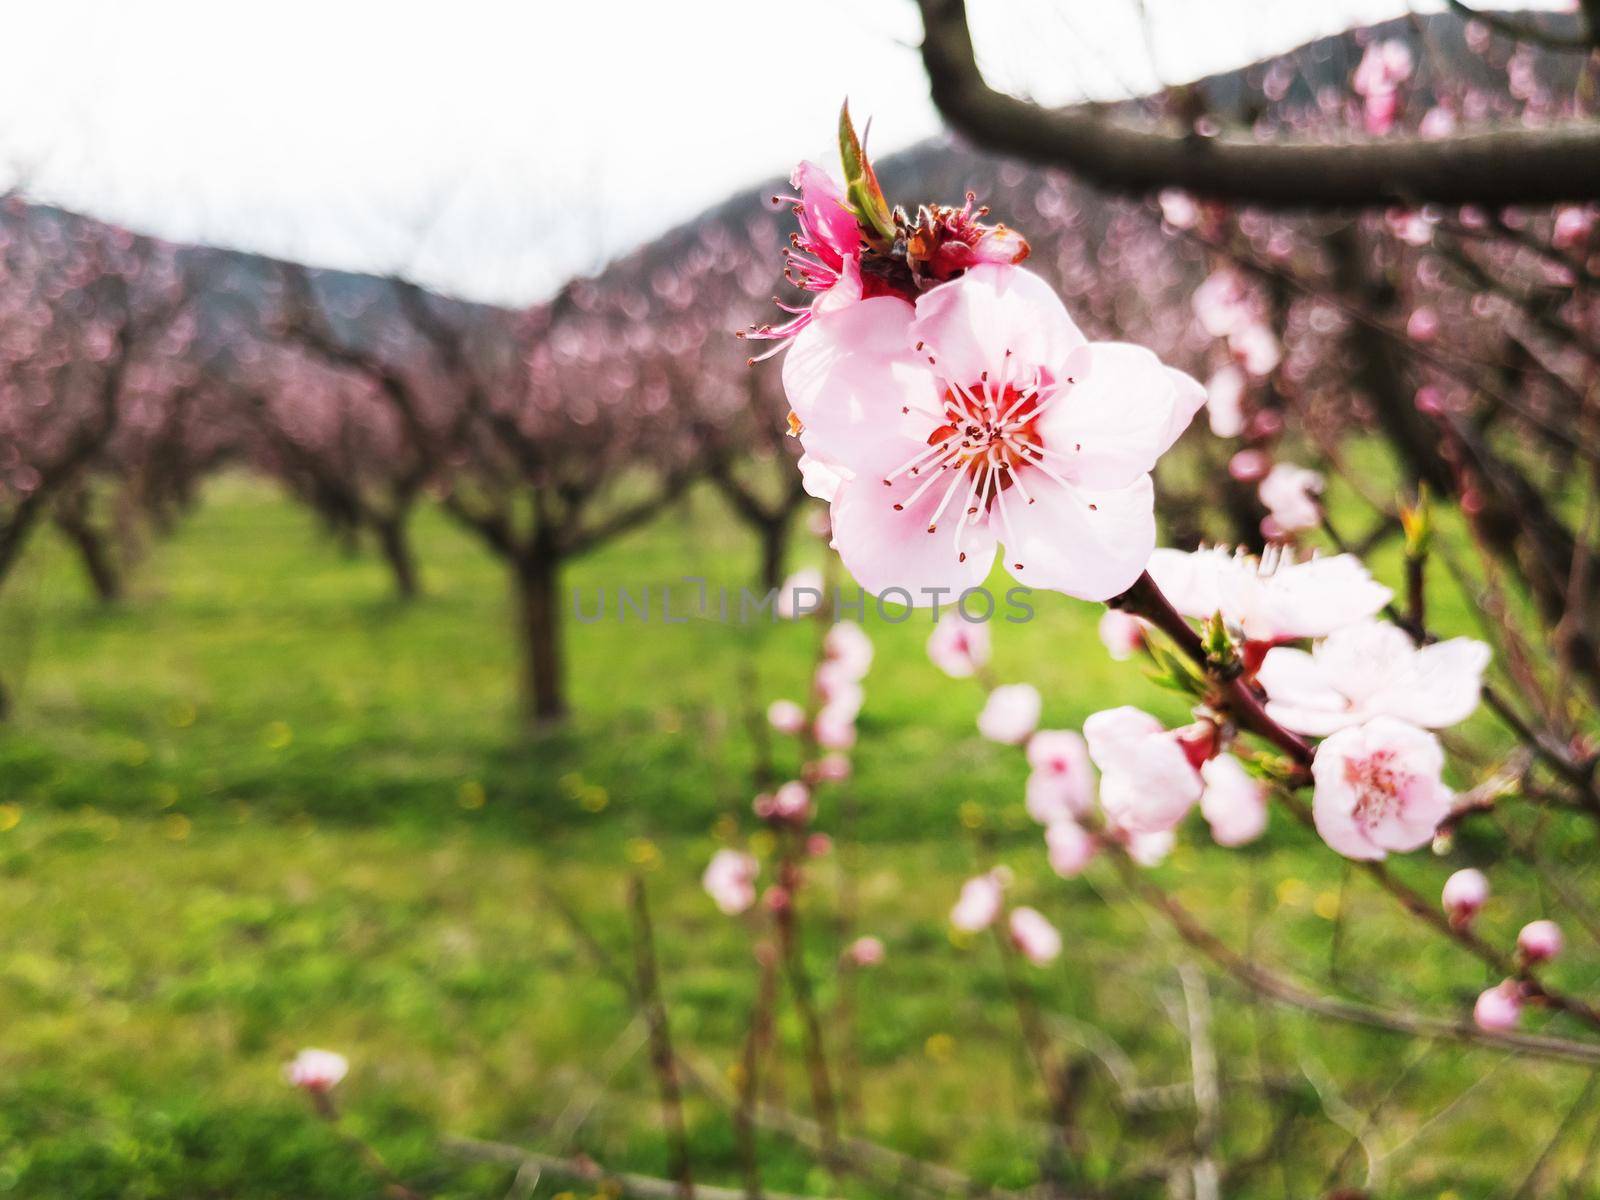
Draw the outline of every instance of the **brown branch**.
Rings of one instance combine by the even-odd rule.
[[[1187,133],[1142,129],[1111,121],[1087,107],[1046,109],[992,89],[979,70],[963,0],[919,0],[925,31],[921,54],[936,106],[951,125],[981,147],[1073,172],[1088,182],[1116,192],[1140,194],[1164,187],[1180,187],[1202,196],[1277,209],[1347,210],[1395,203],[1496,206],[1585,200],[1600,194],[1600,123],[1572,121],[1538,130],[1513,129],[1461,133],[1433,141],[1414,136],[1356,139],[1336,144],[1290,140],[1262,142],[1249,133],[1203,138]]]
[[[1498,13],[1482,12],[1470,7],[1461,0],[1444,0],[1449,10],[1465,20],[1476,21],[1501,34],[1514,40],[1532,43],[1550,49],[1572,51],[1589,51],[1595,47],[1595,35],[1581,33],[1568,34],[1524,24]]]
[[[1186,908],[1157,885],[1150,881],[1115,842],[1106,846],[1126,887],[1167,921],[1178,935],[1237,981],[1269,1000],[1343,1022],[1431,1039],[1463,1042],[1550,1059],[1600,1065],[1600,1045],[1545,1035],[1510,1033],[1490,1033],[1467,1021],[1450,1021],[1317,993],[1248,960],[1199,923]]]

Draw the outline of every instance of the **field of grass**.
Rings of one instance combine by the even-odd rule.
[[[349,1055],[342,1118],[426,1196],[505,1196],[513,1170],[467,1163],[441,1145],[447,1134],[495,1139],[659,1176],[667,1168],[652,1083],[629,1003],[548,898],[559,896],[612,955],[628,954],[625,880],[638,872],[649,887],[674,1033],[686,1058],[719,1081],[735,1066],[757,983],[748,929],[715,913],[697,880],[715,846],[752,826],[750,713],[804,689],[815,632],[804,625],[604,622],[569,629],[573,727],[535,739],[517,725],[506,585],[498,566],[436,512],[418,520],[427,597],[399,606],[375,558],[348,556],[321,536],[308,514],[255,481],[229,477],[139,568],[131,599],[112,611],[94,605],[61,547],[44,538],[0,601],[0,663],[18,710],[0,738],[0,1196],[375,1198],[382,1182],[281,1080],[280,1065],[304,1044]],[[828,900],[847,871],[860,898],[856,930],[883,937],[888,958],[859,992],[851,1129],[1006,1187],[1037,1179],[1045,1109],[992,944],[952,940],[945,917],[964,876],[995,857],[1016,871],[1015,894],[1059,923],[1068,949],[1053,968],[1029,973],[1057,1038],[1117,1059],[1146,1087],[1189,1080],[1178,943],[1122,892],[1104,864],[1071,884],[1051,876],[1023,807],[1021,756],[977,737],[978,689],[944,679],[925,660],[926,619],[866,621],[876,644],[850,795],[857,833],[818,866],[818,906],[805,914],[808,960],[825,1012],[837,1002],[839,927]],[[1214,980],[1214,1035],[1229,1099],[1219,1139],[1226,1160],[1262,1159],[1227,1194],[1312,1197],[1335,1179],[1361,1183],[1376,1154],[1383,1196],[1511,1195],[1588,1081],[1579,1068],[1506,1062],[1487,1052],[1412,1043],[1257,1006]],[[1298,829],[1276,818],[1266,840],[1242,852],[1215,849],[1197,822],[1157,876],[1232,938],[1271,962],[1339,967],[1355,989],[1435,1011],[1466,1009],[1483,973],[1406,922]],[[995,628],[998,674],[1041,686],[1047,727],[1072,727],[1107,704],[1136,703],[1181,720],[1181,703],[1099,649],[1095,607],[1041,595],[1035,622]],[[652,526],[573,566],[569,583],[582,589],[657,586],[695,575],[736,588],[754,575],[755,547],[708,496],[695,494]],[[1121,1117],[1097,1068],[1082,1111],[1085,1177],[1159,1169],[1193,1122],[1183,1109]],[[706,1180],[736,1183],[739,1157],[727,1113],[695,1093],[688,1112],[695,1169]],[[876,1197],[774,1135],[762,1144],[772,1188]],[[796,1112],[808,1109],[797,1022],[783,1009],[775,1095]],[[1296,1120],[1278,1153],[1261,1154],[1272,1128],[1242,1081],[1280,1075]],[[1400,869],[1431,895],[1449,870],[1494,849],[1462,844],[1449,864],[1417,855]],[[1538,1184],[1577,1172],[1595,1119],[1585,1111]],[[1484,918],[1491,936],[1507,941],[1526,911],[1498,898]],[[819,823],[838,833],[840,800],[831,796]],[[551,1197],[574,1185],[548,1178],[532,1194]],[[1121,1194],[1166,1195],[1160,1181]],[[1574,962],[1567,983],[1593,983]]]

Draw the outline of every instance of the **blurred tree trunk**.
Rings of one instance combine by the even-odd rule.
[[[54,523],[75,550],[98,600],[107,605],[121,600],[124,594],[123,579],[107,537],[95,524],[90,513],[90,499],[86,488],[76,487],[62,496],[54,507]]]
[[[785,565],[790,526],[787,512],[784,515],[764,525],[760,531],[761,562],[759,579],[763,590],[775,590],[781,586],[785,577]]]
[[[535,547],[519,559],[516,570],[517,621],[523,648],[523,698],[524,712],[529,724],[535,727],[548,727],[562,722],[567,716],[560,628],[559,557]]]
[[[420,582],[408,530],[408,513],[402,513],[376,522],[376,527],[380,551],[391,572],[398,597],[403,601],[414,600],[420,593]]]

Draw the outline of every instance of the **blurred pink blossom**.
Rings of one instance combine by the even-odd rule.
[[[1441,904],[1455,928],[1465,928],[1469,926],[1488,899],[1490,890],[1488,880],[1482,872],[1474,868],[1466,868],[1455,872],[1447,879],[1442,891]]]
[[[999,873],[993,871],[968,879],[963,885],[960,895],[950,914],[950,921],[959,931],[976,932],[989,927],[1000,913],[1003,900],[1003,882]]]
[[[1118,609],[1108,609],[1102,616],[1098,624],[1098,634],[1110,657],[1115,661],[1126,661],[1144,644],[1145,628],[1142,621]]]
[[[798,704],[790,700],[780,699],[772,702],[767,711],[768,723],[779,732],[791,735],[797,734],[804,729],[806,722],[806,711]]]
[[[1041,913],[1030,907],[1022,906],[1012,911],[1009,920],[1010,937],[1017,949],[1032,963],[1039,966],[1047,965],[1058,957],[1062,948],[1062,940],[1056,929]]]
[[[864,936],[854,940],[846,949],[845,956],[848,961],[858,967],[869,967],[878,965],[884,960],[885,948],[883,942],[875,936]]]
[[[1512,980],[1505,980],[1500,984],[1481,992],[1475,1003],[1473,1017],[1479,1028],[1489,1032],[1505,1032],[1515,1029],[1520,1021],[1523,1005],[1519,986]]]
[[[1206,383],[1208,419],[1211,431],[1216,437],[1229,438],[1237,437],[1244,430],[1244,418],[1242,400],[1247,382],[1244,372],[1237,366],[1231,363],[1218,369]]]
[[[1026,805],[1029,815],[1037,822],[1047,826],[1064,819],[1081,818],[1092,809],[1094,797],[1092,770],[1086,744],[1081,734],[1070,731],[1038,731],[1028,740],[1026,754],[1031,768],[1026,787]]]
[[[326,1094],[348,1074],[348,1061],[343,1055],[330,1051],[312,1048],[308,1048],[300,1051],[284,1068],[285,1079],[293,1086],[314,1094]]]
[[[736,915],[749,909],[756,899],[755,881],[759,874],[759,864],[753,855],[732,849],[721,849],[713,856],[702,877],[703,888],[721,911],[728,915]]]
[[[826,660],[851,680],[859,680],[865,676],[873,660],[873,646],[870,638],[858,623],[842,619],[831,626],[824,638],[823,648]]]
[[[1050,824],[1045,831],[1048,862],[1054,872],[1064,878],[1073,878],[1082,872],[1096,855],[1098,848],[1096,839],[1072,819],[1061,819]]]
[[[988,664],[990,657],[991,638],[987,624],[967,621],[957,609],[953,608],[942,616],[928,639],[927,652],[932,663],[952,678],[968,678]]]
[[[1558,956],[1564,947],[1564,938],[1558,925],[1550,919],[1540,919],[1525,925],[1519,933],[1517,941],[1518,948],[1527,962],[1536,963],[1548,961]]]
[[[1241,846],[1255,840],[1263,834],[1268,824],[1267,789],[1263,783],[1249,774],[1237,758],[1224,752],[1203,763],[1200,772],[1204,786],[1199,802],[1202,815],[1208,823],[1215,843],[1227,847]]]
[[[1269,510],[1269,518],[1280,535],[1317,527],[1321,520],[1321,507],[1317,498],[1326,483],[1321,473],[1287,462],[1279,462],[1273,466],[1258,488],[1261,503]]]
[[[985,738],[1004,744],[1020,744],[1027,739],[1037,726],[1042,706],[1040,694],[1031,684],[1020,683],[1000,686],[991,691],[985,704],[977,719],[978,729]]]

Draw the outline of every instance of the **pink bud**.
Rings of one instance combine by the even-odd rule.
[[[1042,914],[1030,907],[1019,907],[1011,913],[1009,924],[1011,939],[1016,948],[1035,965],[1043,966],[1053,961],[1061,951],[1062,941],[1058,932]]]
[[[773,702],[769,707],[767,714],[770,725],[778,732],[791,735],[798,734],[805,727],[806,717],[804,709],[793,701],[780,699]]]
[[[1458,929],[1463,929],[1470,925],[1489,896],[1489,884],[1482,872],[1472,867],[1454,872],[1447,880],[1442,891],[1442,904],[1453,926]]]
[[[1045,835],[1049,863],[1052,869],[1063,878],[1073,878],[1085,869],[1097,853],[1098,845],[1094,837],[1074,821],[1058,820],[1047,827]]]
[[[1560,929],[1552,920],[1538,920],[1525,925],[1518,935],[1518,948],[1529,963],[1548,962],[1560,954],[1564,945],[1564,939]]]
[[[806,820],[810,814],[810,798],[809,789],[803,784],[797,781],[783,783],[773,794],[770,809],[771,817],[777,820],[799,822]]]
[[[348,1061],[343,1055],[329,1051],[309,1048],[301,1051],[284,1068],[285,1079],[293,1086],[314,1094],[326,1094],[346,1076],[348,1069]]]
[[[988,739],[1005,744],[1021,744],[1038,726],[1041,708],[1041,698],[1036,688],[1029,684],[1012,684],[999,686],[992,691],[978,719],[978,730]]]
[[[841,753],[828,753],[812,764],[811,777],[814,782],[840,782],[849,778],[851,773],[851,764],[849,759]]]
[[[845,955],[848,961],[859,967],[868,967],[878,965],[883,960],[885,952],[884,945],[878,937],[865,936],[855,940],[846,948]]]
[[[1491,1032],[1505,1032],[1515,1028],[1520,1020],[1522,1005],[1521,995],[1514,981],[1508,980],[1481,993],[1476,1001],[1473,1014],[1475,1023],[1483,1030]]]
[[[806,845],[806,853],[812,857],[824,857],[833,850],[833,842],[830,836],[824,833],[814,833],[807,838]]]
[[[1228,468],[1230,476],[1238,482],[1248,483],[1260,481],[1271,468],[1271,458],[1260,450],[1242,450],[1231,457]]]

